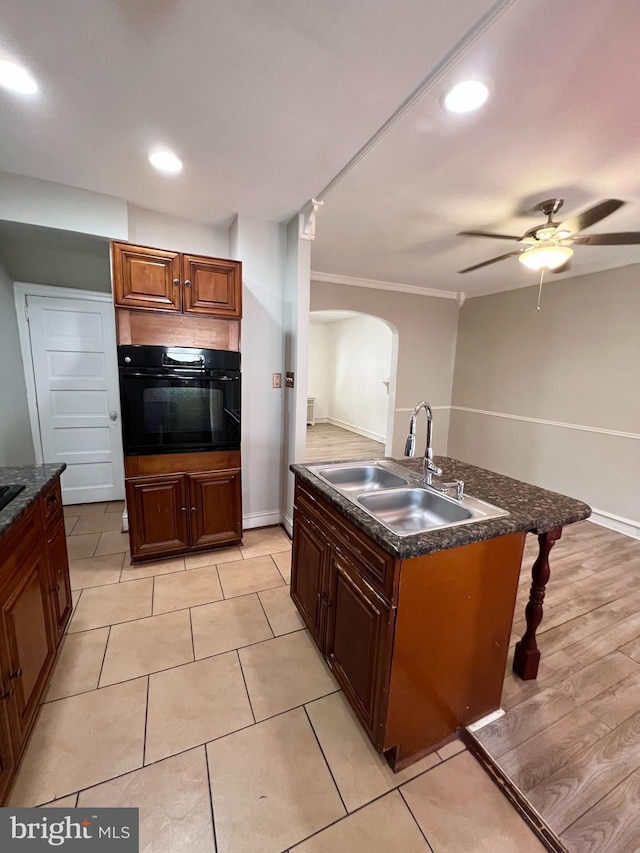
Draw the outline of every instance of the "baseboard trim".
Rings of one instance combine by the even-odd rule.
[[[263,513],[253,513],[243,515],[243,529],[250,529],[269,526],[280,525],[282,522],[282,515],[280,510]]]
[[[589,521],[604,527],[623,534],[632,538],[640,539],[640,522],[635,520],[622,517],[600,510],[593,508]]]
[[[457,731],[460,738],[494,783],[502,793],[510,802],[547,850],[553,853],[567,853],[566,849],[552,829],[500,767],[473,733],[467,728],[462,727]]]
[[[384,444],[385,442],[385,437],[344,421],[329,417],[331,418],[327,418],[327,422],[338,427],[354,432],[365,437]]]
[[[293,536],[293,518],[286,513],[282,513],[282,523],[286,531],[290,538],[294,537]]]

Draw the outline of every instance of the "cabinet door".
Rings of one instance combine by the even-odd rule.
[[[191,547],[197,549],[229,542],[239,542],[242,537],[242,519],[240,469],[233,469],[213,472],[188,475],[188,487],[190,519]]]
[[[115,306],[134,308],[144,308],[167,311],[182,311],[180,276],[180,257],[178,253],[117,243],[112,243],[112,266]]]
[[[14,725],[18,744],[22,743],[36,712],[40,696],[55,656],[56,645],[51,615],[49,571],[45,550],[41,545],[24,558],[9,584],[3,589],[0,601],[3,635],[6,652],[5,664],[7,670],[2,672],[3,692],[8,700],[7,709]]]
[[[154,554],[163,555],[188,550],[188,513],[186,489],[186,479],[184,475],[164,475],[141,480],[126,480],[126,493],[129,516],[129,530],[132,560]]]
[[[6,705],[6,700],[2,700],[7,688],[0,683],[0,801],[1,803],[8,786],[16,763],[15,754],[12,743],[11,736],[11,732]]]
[[[184,255],[182,265],[184,288],[184,312],[206,314],[240,319],[242,313],[241,298],[241,262],[214,259],[189,255]]]
[[[320,649],[323,649],[326,617],[326,607],[325,584],[329,547],[328,543],[317,526],[297,511],[294,517],[294,531],[292,555],[291,596]]]
[[[72,610],[72,598],[70,584],[67,548],[63,517],[61,513],[58,521],[47,529],[46,538],[47,555],[49,567],[50,587],[53,606],[53,618],[57,642],[61,638]]]
[[[344,555],[332,547],[329,563],[327,637],[325,655],[338,680],[376,744],[383,735],[379,727],[382,714],[383,697],[387,687],[392,625],[395,612],[359,574]]]

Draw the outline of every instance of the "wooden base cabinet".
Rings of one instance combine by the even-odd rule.
[[[295,493],[291,596],[327,662],[377,750],[385,754],[394,771],[402,769],[453,737],[458,727],[465,726],[499,708],[525,536],[522,532],[401,561],[369,538],[316,493],[298,480]]]
[[[58,645],[71,613],[71,596],[67,553],[59,481],[57,481],[4,538],[0,546],[0,802],[5,794],[24,747],[55,660]]]
[[[241,542],[242,537],[241,488],[240,469],[162,475],[126,479],[126,489],[132,562]]]

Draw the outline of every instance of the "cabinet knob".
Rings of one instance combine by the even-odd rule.
[[[18,669],[9,673],[9,678],[12,679],[17,679],[21,678],[22,674],[22,670],[23,669],[19,668]]]
[[[191,508],[191,512],[194,513],[196,513],[197,512],[196,507],[192,506]]]
[[[191,281],[189,280],[185,280],[184,284],[186,287],[190,287],[191,285]]]
[[[181,511],[184,513],[188,512],[187,511],[187,507],[181,507]]]
[[[9,689],[4,691],[0,694],[0,699],[4,700],[8,700],[9,699],[13,696],[14,692],[14,688],[13,687]]]
[[[174,286],[178,286],[179,284],[180,283],[178,278],[174,278],[176,279],[173,279],[173,284]]]

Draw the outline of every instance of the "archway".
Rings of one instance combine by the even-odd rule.
[[[305,456],[306,462],[351,459],[372,459],[391,454],[393,434],[398,334],[393,325],[372,315],[342,310],[310,311],[309,340],[307,437]]]

